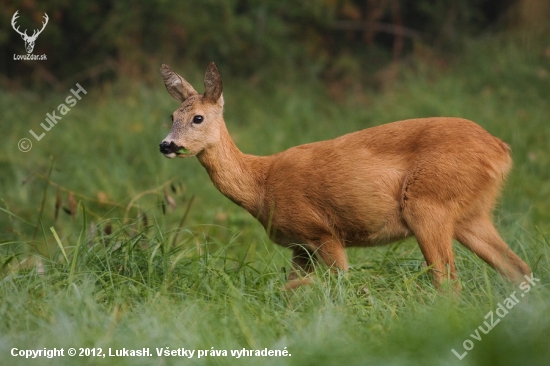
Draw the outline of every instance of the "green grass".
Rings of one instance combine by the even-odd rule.
[[[178,105],[165,91],[160,78],[154,89],[133,81],[88,90],[88,94],[40,141],[33,140],[28,130],[41,131],[40,123],[70,92],[43,96],[27,92],[9,93],[0,90],[0,112],[2,119],[0,170],[0,354],[6,365],[114,364],[119,365],[223,364],[372,365],[548,365],[550,255],[550,155],[548,151],[550,105],[547,100],[550,93],[548,43],[518,38],[493,37],[470,44],[463,54],[443,69],[430,60],[402,68],[400,81],[384,91],[347,92],[336,102],[328,96],[323,85],[314,81],[286,84],[267,79],[254,84],[224,76],[227,126],[242,151],[261,155],[274,153],[298,144],[336,137],[344,133],[400,119],[431,116],[459,116],[472,119],[513,146],[514,166],[494,218],[505,240],[532,267],[539,282],[480,342],[469,337],[508,295],[521,291],[503,282],[493,270],[458,244],[454,248],[463,291],[458,297],[434,289],[414,239],[381,248],[348,250],[351,269],[348,275],[332,274],[318,267],[316,284],[287,293],[281,289],[289,269],[289,252],[270,243],[259,223],[216,191],[197,159],[167,160],[158,151],[158,144],[169,132],[169,116]],[[99,347],[103,350],[151,348],[152,358],[69,357],[33,360],[9,356],[12,349]],[[204,357],[187,360],[177,357],[157,357],[155,348],[204,350],[287,349],[291,357]],[[474,348],[460,361],[450,350],[462,353],[465,339],[473,340]],[[34,141],[32,151],[19,152],[17,142],[25,137]],[[201,78],[171,66],[196,84]],[[56,202],[60,203],[56,220]]]

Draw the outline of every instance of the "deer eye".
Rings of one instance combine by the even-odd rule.
[[[204,118],[204,117],[200,115],[195,115],[193,119],[193,123],[199,124],[203,122]]]

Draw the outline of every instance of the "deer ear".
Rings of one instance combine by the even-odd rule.
[[[213,103],[218,103],[222,94],[223,87],[221,77],[217,68],[214,62],[211,62],[208,66],[206,72],[204,81],[205,89],[204,97],[208,100]],[[220,103],[223,105],[223,98]]]
[[[179,75],[171,70],[169,66],[163,63],[160,70],[167,90],[172,97],[181,102],[183,102],[188,98],[193,95],[197,95],[198,94],[194,88],[184,79]]]

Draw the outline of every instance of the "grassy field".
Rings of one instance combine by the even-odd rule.
[[[414,239],[381,248],[349,250],[350,274],[336,276],[320,266],[315,284],[289,293],[281,289],[289,269],[290,252],[272,244],[252,217],[218,193],[196,159],[167,160],[158,151],[158,144],[170,129],[170,115],[178,104],[166,93],[160,75],[154,88],[134,81],[87,89],[87,94],[38,142],[28,132],[42,133],[41,123],[71,92],[43,96],[23,91],[15,93],[0,92],[0,112],[2,120],[0,178],[0,354],[4,365],[170,365],[174,364],[261,365],[547,365],[550,361],[548,342],[550,335],[550,156],[548,149],[550,138],[550,43],[517,36],[479,39],[447,65],[430,56],[402,67],[397,82],[381,91],[351,89],[334,100],[320,82],[299,80],[286,84],[267,79],[253,82],[224,77],[227,127],[243,152],[269,155],[298,144],[336,137],[348,132],[401,119],[434,116],[458,116],[472,119],[511,145],[515,164],[494,217],[503,238],[532,268],[538,282],[527,292],[504,282],[490,267],[456,243],[456,263],[464,291],[457,297],[434,289]],[[65,357],[28,359],[10,355],[14,350],[64,349]],[[287,350],[288,356],[232,356],[231,350]],[[151,357],[110,357],[116,350],[145,348],[151,351]],[[199,88],[203,71],[171,65]],[[194,356],[156,356],[161,348],[195,350]],[[34,145],[28,153],[18,150],[18,140],[28,137]],[[505,313],[501,308],[514,292],[519,302]],[[108,357],[78,356],[80,347],[96,354],[101,350]],[[477,327],[488,329],[490,311],[498,323],[487,335]],[[67,356],[70,347],[77,349],[77,356]]]

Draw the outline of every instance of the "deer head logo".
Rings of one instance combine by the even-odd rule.
[[[46,13],[43,17],[46,21],[41,24],[43,24],[42,29],[38,30],[34,30],[31,36],[27,35],[27,29],[23,32],[19,31],[19,25],[16,29],[16,20],[19,16],[18,15],[18,11],[16,11],[12,18],[11,23],[13,28],[17,33],[21,35],[25,43],[25,46],[27,53],[31,54],[34,48],[35,42],[39,34],[43,31],[47,24],[49,19]]]

